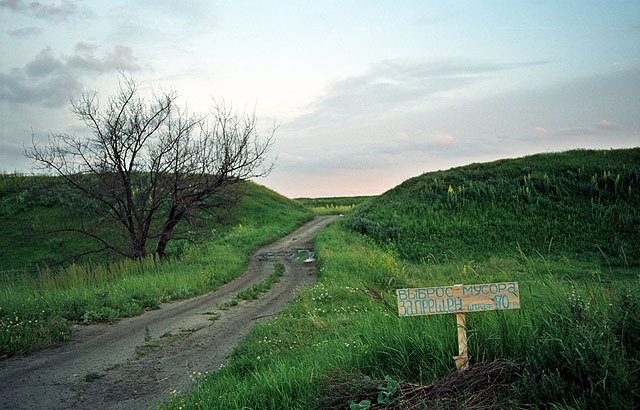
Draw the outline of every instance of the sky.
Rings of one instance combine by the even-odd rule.
[[[0,172],[36,172],[23,149],[57,131],[82,136],[88,132],[70,112],[70,99],[95,90],[106,100],[115,90],[121,70],[150,90],[177,90],[181,104],[195,112],[207,112],[215,101],[223,100],[239,112],[254,112],[264,133],[275,123],[278,127],[271,151],[276,166],[269,176],[255,181],[289,197],[377,195],[421,173],[473,163],[578,148],[606,149],[640,146],[640,1],[479,1],[254,1],[164,0],[56,1],[0,0]]]

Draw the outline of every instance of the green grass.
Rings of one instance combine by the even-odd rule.
[[[316,215],[332,215],[343,214],[351,212],[359,205],[372,198],[367,196],[359,196],[357,197],[340,197],[318,198],[297,198],[296,201],[311,209]]]
[[[278,283],[285,272],[285,268],[283,264],[279,263],[276,264],[273,272],[269,276],[258,283],[253,285],[247,289],[238,293],[236,297],[241,300],[253,300],[258,299],[260,295],[265,293],[269,291],[274,284]]]
[[[232,306],[236,306],[240,300],[254,300],[259,298],[263,294],[269,291],[274,284],[278,283],[285,272],[285,266],[281,263],[277,263],[274,268],[274,271],[267,277],[261,281],[244,290],[239,292],[235,297],[222,303],[219,307],[224,310]]]
[[[640,353],[640,279],[637,224],[623,225],[637,217],[639,149],[595,152],[579,151],[471,166],[417,177],[380,197],[372,199],[320,234],[316,240],[320,279],[314,287],[305,289],[273,322],[253,328],[222,370],[203,376],[189,394],[175,396],[163,407],[172,408],[322,408],[338,394],[336,382],[348,375],[356,389],[352,398],[344,398],[343,409],[366,399],[376,405],[377,395],[365,397],[356,390],[366,378],[428,384],[455,372],[453,356],[457,354],[455,315],[398,318],[394,290],[398,288],[513,281],[519,282],[522,309],[467,314],[467,322],[471,365],[498,359],[513,361],[523,367],[523,378],[497,393],[495,405],[506,408],[632,408],[640,406]],[[585,226],[570,223],[568,229],[552,228],[572,216],[586,217]],[[481,190],[472,195],[463,192],[469,185]],[[605,215],[599,211],[603,206],[610,210]],[[473,220],[478,226],[472,229],[468,225]]]
[[[215,225],[208,234],[209,239],[198,245],[178,242],[180,258],[156,261],[151,257],[141,261],[119,260],[107,263],[73,264],[61,269],[42,267],[35,273],[18,271],[4,273],[0,278],[0,356],[25,353],[68,338],[71,324],[75,322],[86,323],[99,321],[112,322],[120,318],[139,314],[146,309],[155,309],[163,302],[191,297],[212,290],[245,272],[248,252],[259,246],[280,237],[294,229],[313,216],[310,212],[299,205],[263,187],[247,182],[243,187],[245,194],[225,225]]]

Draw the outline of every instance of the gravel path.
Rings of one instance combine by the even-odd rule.
[[[211,293],[196,298],[162,305],[160,309],[148,312],[138,317],[124,319],[112,325],[76,326],[70,342],[34,353],[25,357],[0,360],[0,409],[137,409],[144,408],[168,397],[170,390],[187,391],[191,384],[191,376],[196,372],[215,371],[226,362],[228,355],[254,324],[271,319],[291,300],[297,288],[315,282],[315,264],[298,261],[290,256],[298,249],[312,249],[314,236],[337,217],[325,216],[316,218],[289,235],[254,252],[251,256],[247,272],[242,276]],[[285,265],[285,273],[279,282],[257,300],[241,303],[226,310],[220,310],[218,306],[268,276],[273,271],[276,261]]]

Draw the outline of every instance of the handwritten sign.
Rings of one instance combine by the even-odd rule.
[[[514,309],[520,308],[519,288],[517,282],[503,282],[499,283],[468,285],[459,285],[439,287],[400,289],[396,289],[399,316],[410,316],[475,312]]]

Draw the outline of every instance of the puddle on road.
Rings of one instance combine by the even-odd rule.
[[[312,249],[298,248],[291,251],[285,252],[268,252],[261,254],[255,256],[258,261],[269,261],[274,260],[278,257],[282,257],[285,256],[294,261],[302,263],[310,263],[315,262],[315,253]]]
[[[307,249],[297,249],[292,252],[291,258],[299,262],[307,263],[311,263],[315,261],[315,252],[311,250]]]

